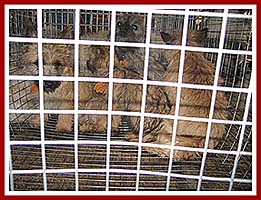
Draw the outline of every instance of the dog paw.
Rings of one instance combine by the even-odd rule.
[[[176,161],[187,160],[192,160],[194,158],[198,157],[198,152],[189,151],[175,150],[174,151],[174,155],[173,159]]]
[[[69,124],[63,123],[57,123],[55,131],[60,132],[71,132],[72,129],[71,124],[67,125]]]
[[[96,124],[92,124],[88,123],[89,124],[85,124],[79,127],[79,130],[83,132],[97,132],[97,125]]]
[[[125,135],[124,139],[125,137],[125,141],[126,140],[130,142],[138,142],[139,140],[139,136],[133,133],[128,133],[130,134]]]
[[[34,118],[36,119],[32,119],[30,122],[30,125],[37,127],[40,127],[40,118]]]
[[[148,147],[143,148],[148,152],[152,154],[157,155],[161,157],[169,157],[170,153],[170,150],[165,148],[158,148]]]

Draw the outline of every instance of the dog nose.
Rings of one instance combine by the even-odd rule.
[[[130,27],[126,24],[122,24],[120,28],[120,31],[124,33],[128,32],[130,29]]]

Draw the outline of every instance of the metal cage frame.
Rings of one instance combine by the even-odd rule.
[[[203,157],[189,162],[185,161],[174,162],[169,159],[151,155],[143,149],[144,145],[139,142],[135,144],[124,141],[123,135],[111,136],[109,132],[94,135],[78,132],[78,127],[74,125],[74,134],[64,134],[54,133],[54,125],[57,121],[57,115],[64,112],[74,115],[76,124],[77,114],[86,113],[95,115],[95,111],[80,112],[77,107],[73,110],[52,110],[51,118],[45,123],[43,117],[48,114],[43,108],[43,97],[41,93],[36,105],[34,100],[22,90],[33,81],[39,81],[39,86],[43,89],[43,80],[53,79],[44,77],[41,69],[38,76],[21,76],[16,73],[21,65],[21,46],[27,43],[38,42],[38,50],[41,54],[42,43],[52,43],[55,39],[57,33],[50,32],[49,26],[55,26],[59,31],[63,31],[70,26],[74,27],[70,36],[57,42],[73,44],[75,48],[74,57],[79,56],[78,47],[82,44],[100,44],[109,45],[113,49],[116,43],[112,41],[79,40],[81,30],[89,32],[110,31],[114,35],[115,19],[117,13],[122,12],[141,13],[134,11],[137,7],[125,8],[115,7],[108,9],[104,7],[95,7],[80,9],[76,7],[60,9],[48,9],[49,7],[32,6],[32,9],[19,9],[14,6],[5,7],[11,22],[5,25],[9,28],[6,43],[9,61],[6,65],[8,71],[5,76],[7,88],[6,98],[9,103],[6,107],[7,121],[6,133],[7,139],[5,143],[8,150],[8,164],[6,181],[10,184],[6,191],[13,194],[17,191],[93,191],[199,191],[210,190],[231,191],[235,190],[244,191],[255,191],[255,185],[254,174],[256,170],[252,164],[255,148],[252,141],[255,137],[255,123],[251,116],[255,114],[255,91],[255,48],[252,44],[255,39],[255,14],[256,10],[252,5],[247,9],[233,9],[225,5],[223,9],[191,9],[187,6],[174,10],[149,8],[145,13],[147,17],[147,32],[170,31],[186,27],[196,29],[208,27],[208,36],[206,46],[196,49],[205,53],[206,58],[213,62],[217,68],[215,73],[220,73],[226,82],[222,88],[215,84],[211,89],[215,91],[220,90],[225,91],[233,108],[232,120],[220,122],[210,119],[206,119],[207,123],[215,122],[227,124],[224,140],[216,150],[205,148],[198,150],[203,153]],[[34,127],[27,123],[32,114],[41,116],[40,128]],[[58,77],[58,80],[74,81],[76,91],[78,86],[77,75],[79,71],[75,68],[75,77]],[[147,40],[145,44],[134,44],[138,47],[145,47],[145,53],[154,45]],[[115,114],[109,107],[108,111],[99,114],[106,114],[109,122]],[[22,22],[29,20],[32,24],[31,30],[25,29]],[[119,128],[123,133],[130,130],[124,121]],[[139,82],[145,86],[154,83],[145,79]],[[189,50],[196,51],[192,47],[180,46],[181,51]],[[146,113],[140,112],[141,122],[146,117]],[[111,75],[107,80],[109,84],[115,81]],[[166,49],[166,45],[156,44],[161,48]],[[74,59],[75,67],[79,63],[78,59]],[[94,160],[92,155],[95,151],[97,156]],[[129,113],[119,112],[121,116]],[[173,120],[178,120],[174,117],[169,118]],[[147,52],[144,59],[148,59]],[[28,108],[28,101],[32,107]],[[43,57],[39,54],[39,60]],[[121,159],[116,155],[122,155]],[[79,95],[77,90],[75,96]]]

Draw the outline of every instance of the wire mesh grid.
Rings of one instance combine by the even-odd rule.
[[[154,10],[147,13],[130,13],[144,16],[143,21],[146,28],[146,44],[117,43],[113,42],[117,16],[131,14],[121,11],[82,10],[77,9],[9,9],[9,73],[8,77],[9,93],[9,143],[10,152],[9,181],[10,191],[58,191],[62,190],[69,191],[193,191],[199,190],[238,191],[252,191],[252,102],[250,84],[252,69],[252,9],[246,10],[209,9],[187,10]],[[170,148],[172,152],[178,149],[188,151],[197,151],[201,156],[195,157],[191,160],[172,160],[173,156],[163,157],[147,152],[147,147],[168,148],[157,144],[143,143],[140,136],[138,142],[126,142],[126,134],[133,132],[125,118],[131,118],[140,117],[140,127],[139,134],[142,135],[143,123],[147,117],[159,117],[150,113],[145,113],[145,100],[141,109],[141,113],[114,111],[113,106],[112,82],[117,80],[113,79],[113,58],[108,67],[109,79],[96,78],[92,73],[85,75],[86,69],[90,70],[90,60],[81,59],[81,48],[91,44],[97,56],[101,49],[95,47],[105,45],[109,47],[111,56],[118,52],[116,45],[141,48],[145,48],[143,54],[145,62],[144,67],[144,80],[125,80],[118,79],[118,84],[131,83],[137,83],[144,86],[163,84],[146,77],[149,68],[150,58],[147,52],[154,50],[153,44],[165,44],[160,37],[160,32],[171,32],[177,30],[186,30],[185,26],[189,29],[202,30],[207,27],[207,38],[203,43],[205,57],[214,64],[224,81],[224,87],[218,81],[211,91],[218,93],[217,88],[225,91],[232,116],[227,120],[220,121],[211,119],[215,123],[226,124],[225,132],[222,140],[215,149],[207,149],[208,143],[201,148],[180,147]],[[68,77],[60,77],[61,73],[47,74],[39,68],[39,73],[33,74],[34,70],[24,71],[24,50],[33,43],[37,44],[36,49],[37,54],[36,67],[48,64],[42,62],[41,47],[50,43],[66,43],[74,45],[75,58],[72,65],[77,66]],[[45,106],[45,94],[35,95],[32,85],[37,85],[39,91],[45,90],[48,81],[62,84],[76,81],[72,89],[75,93],[74,108],[60,108],[56,110]],[[108,83],[108,110],[103,112],[95,110],[78,110],[80,95],[80,83],[86,81],[93,85],[101,80]],[[113,128],[112,119],[122,115],[124,116],[115,134],[109,130],[94,132],[82,131],[77,125],[81,120],[81,115],[97,116],[97,112],[101,116],[100,120],[107,124],[108,129]],[[73,127],[70,132],[56,131],[60,116],[64,114],[71,117]],[[165,51],[174,51],[165,46],[158,46],[162,48],[157,55],[159,60],[164,66],[169,64],[169,58],[164,56]],[[185,87],[210,89],[206,86],[194,86],[188,83]],[[194,49],[181,46],[180,51],[195,51]],[[181,117],[181,120],[196,120],[189,117]],[[166,116],[172,120],[178,122],[175,116]],[[162,83],[170,88],[172,83]],[[83,77],[77,79],[77,75],[82,73]],[[29,27],[23,24],[31,22]],[[178,88],[179,82],[174,86]]]

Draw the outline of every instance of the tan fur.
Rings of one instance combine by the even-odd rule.
[[[204,58],[203,53],[186,51],[183,77],[182,81],[185,83],[207,85],[213,85],[214,79],[214,65]],[[179,116],[209,118],[209,114],[212,92],[211,90],[197,89],[182,88],[179,111]],[[177,87],[148,86],[147,91],[146,112],[149,112],[163,114],[175,114]],[[178,120],[178,123],[176,135],[176,145],[178,146],[202,148],[204,147],[208,124],[204,122],[197,122],[181,120]],[[172,120],[156,118],[144,118],[143,142],[147,142],[157,144],[171,145],[174,121]],[[162,81],[177,82],[178,78],[180,57],[180,51],[176,50],[172,50],[166,57],[168,57],[170,61],[165,74]],[[224,92],[219,91],[217,93],[213,118],[226,120],[229,114],[227,106],[228,102]],[[212,123],[208,148],[214,148],[222,137],[225,131],[225,125]],[[138,141],[139,119],[131,120],[131,124],[133,133],[126,137],[129,141]],[[199,154],[197,152],[181,151],[176,150],[174,153],[174,159],[178,160],[183,159],[189,159]],[[199,46],[198,41],[198,32],[194,31],[188,31],[188,39],[187,44],[193,46]],[[171,35],[163,35],[168,37],[167,44],[180,44],[181,40],[181,33],[180,31]],[[144,148],[149,152],[162,156],[170,156],[170,150],[161,148]],[[221,78],[219,82],[224,82]]]
[[[185,61],[183,77],[183,82],[194,84],[212,85],[214,80],[214,66],[204,58],[203,53],[187,51],[185,57]],[[194,89],[182,88],[179,113],[180,116],[208,118],[212,94],[212,90]],[[80,67],[86,65],[90,71],[80,71],[80,76],[108,77],[109,61],[109,48],[91,48],[87,45],[80,45]],[[175,110],[177,89],[173,87],[148,86],[146,100],[146,112],[165,114],[174,114]],[[113,83],[113,110],[140,112],[141,107],[142,85],[137,84],[117,83]],[[173,120],[162,119],[158,118],[144,118],[143,141],[158,144],[171,145],[173,128]],[[179,120],[176,138],[176,145],[180,146],[203,147],[204,145],[207,127],[207,123],[199,122],[185,121]],[[44,93],[45,109],[64,109],[69,110],[74,109],[74,82],[62,82],[60,87],[56,89],[53,93]],[[105,92],[102,94],[97,94],[93,88],[96,83],[79,82],[79,109],[98,109],[107,110],[108,84],[105,84]],[[126,55],[129,67],[125,69],[115,56],[114,77],[118,78],[143,79],[141,70],[134,65],[143,62],[143,56],[136,55],[134,64],[133,62],[133,55],[129,56],[127,51]],[[158,74],[152,70],[151,75],[155,75],[156,79],[161,78],[164,73],[163,81],[177,82],[178,78],[180,52],[176,50],[171,50],[166,56],[169,61],[166,73],[162,71]],[[79,126],[80,131],[103,131],[107,129],[107,120],[106,116],[86,115],[79,115]],[[227,119],[227,100],[223,92],[218,92],[215,105],[214,119]],[[210,134],[209,148],[214,148],[223,135],[225,126],[221,124],[212,124],[211,135]],[[71,131],[73,115],[60,114],[56,128],[57,131]],[[137,141],[138,137],[140,121],[139,118],[131,117],[127,117],[133,133],[125,137],[130,141]],[[64,58],[64,62],[61,75],[66,76],[73,76],[73,70],[71,61]],[[172,44],[180,44],[181,40],[181,33],[176,31],[173,35],[169,34],[169,40],[165,43]],[[174,159],[188,159],[196,154],[192,152],[175,151]],[[198,37],[194,31],[189,31],[187,45],[196,46]],[[169,156],[169,149],[146,148],[149,152],[164,156]],[[112,132],[116,129],[120,121],[120,116],[113,116],[112,125]],[[149,66],[156,66],[160,64],[157,59],[152,59]],[[49,53],[43,56],[48,57],[51,67],[54,59]],[[130,70],[130,66],[134,66],[134,71]],[[42,51],[49,51],[46,45],[47,48]]]
[[[182,81],[186,83],[206,85],[212,85],[214,81],[214,65],[204,58],[203,53],[186,51],[183,77]],[[196,89],[182,88],[179,111],[179,116],[193,117],[208,118],[209,116],[210,105],[212,96],[212,90]],[[176,145],[190,147],[204,147],[208,124],[203,122],[198,122],[179,120],[176,135]],[[180,52],[174,49],[169,56],[172,58],[170,62],[165,76],[163,79],[164,81],[177,82],[179,67]],[[228,102],[224,92],[219,91],[217,94],[215,104],[215,108],[213,116],[214,119],[227,119],[229,113],[227,108]],[[152,143],[160,144],[171,145],[173,122],[163,120],[162,125],[163,127],[162,132],[158,134],[157,140]],[[212,123],[209,143],[208,148],[214,148],[222,137],[225,131],[225,125]],[[166,93],[168,94],[172,107],[170,113],[175,113],[176,97],[176,88],[172,87],[166,87]],[[174,159],[188,159],[196,155],[196,153],[187,151],[175,151]],[[164,149],[148,148],[147,150],[156,154],[169,156],[169,149]],[[187,44],[189,45],[196,46],[195,35],[195,31],[189,31]],[[180,44],[180,31],[170,36],[171,40],[170,44]]]
[[[108,77],[109,59],[109,48],[100,46],[82,46],[80,53],[80,60],[86,58],[89,60],[88,64],[93,68],[93,72],[88,71],[81,74],[83,76]],[[79,82],[78,89],[79,89],[78,94],[78,105],[79,105],[78,109],[83,110],[87,109],[94,110],[107,110],[108,86],[107,82],[104,84],[105,90],[105,94],[100,94],[95,91],[94,87],[96,83],[88,82]],[[60,87],[55,90],[55,92],[49,94],[45,93],[45,101],[46,105],[45,109],[61,109],[70,110],[74,109],[74,82],[67,81],[69,82],[62,82]],[[88,132],[92,131],[96,132],[103,131],[107,128],[107,121],[105,116],[87,115],[79,115],[79,130],[81,131]],[[56,131],[65,132],[70,132],[73,124],[73,116],[68,114],[59,114],[58,121],[56,127]],[[114,100],[113,109],[116,110],[124,110],[123,107],[124,105],[117,100],[120,92],[122,92],[121,87],[116,85],[114,96],[115,96]],[[114,116],[112,124],[112,129],[116,130],[120,122],[120,117]],[[123,67],[122,68],[117,61],[115,64],[115,73],[121,76]],[[63,76],[71,76],[73,73],[72,68],[64,67]],[[84,53],[86,53],[87,57],[84,57]]]
[[[142,84],[120,83],[113,83],[113,105],[112,109],[116,111],[122,111],[141,112],[142,88]],[[141,72],[140,63],[144,62],[142,54],[137,54],[137,51],[125,51],[127,49],[124,49],[124,57],[127,60],[128,64],[127,70],[115,57],[114,59],[115,63],[114,68],[114,78],[131,79],[142,79],[143,76]],[[160,110],[160,114],[166,114],[170,112],[170,103],[167,96],[166,92],[164,91],[164,87],[152,86],[148,86],[147,91],[147,96],[146,111],[151,112]],[[144,142],[154,141],[161,128],[162,119],[156,119],[146,118],[144,122]],[[124,117],[129,123],[134,135],[127,135],[126,138],[130,141],[135,141],[136,137],[139,132],[140,119],[137,117]],[[114,116],[112,123],[112,128],[113,130],[119,125],[120,117]],[[158,65],[159,63],[154,60],[151,60],[150,64]],[[151,71],[151,75],[158,73],[157,71]],[[121,49],[118,49],[118,55],[121,55]],[[108,91],[105,91],[106,97],[108,97]],[[109,56],[109,51],[104,52]],[[132,58],[136,55],[134,59]]]
[[[146,29],[146,20],[145,16],[141,15],[124,13],[125,14],[118,13],[116,17],[116,22],[115,37],[115,41],[120,42],[145,42]]]
[[[63,66],[65,66],[73,68],[73,54],[72,47],[71,45],[59,44],[44,44],[42,45],[42,49],[43,55],[42,53],[43,61],[43,75],[45,75],[50,76],[48,75],[57,76],[61,76],[63,70]],[[23,50],[24,52],[24,56],[23,63],[24,67],[21,70],[20,74],[23,75],[38,75],[39,71],[38,66],[38,45],[34,43],[33,44],[29,44],[25,46]]]
[[[69,82],[62,82],[61,86],[54,91],[56,92],[44,95],[46,96],[45,100],[48,106],[46,109],[49,109],[51,107],[50,109],[61,109],[70,110],[74,109],[74,82],[67,81]],[[103,109],[106,104],[100,103],[102,104],[89,102],[91,100],[96,96],[100,95],[95,93],[94,88],[95,83],[90,82],[86,82],[82,81],[84,82],[79,82],[78,87],[78,109],[82,110],[87,109]],[[108,62],[103,62],[103,59],[108,59],[104,57],[97,58],[95,52],[91,46],[86,46],[83,52],[90,51],[88,52],[93,54],[88,54],[87,58],[94,62],[92,59],[96,59],[95,72],[96,76],[100,77],[104,74],[106,74],[106,70],[108,70]],[[59,131],[70,132],[73,124],[73,115],[59,114],[58,121],[56,126],[56,130]],[[80,131],[87,131],[88,129],[86,128],[87,124],[83,123],[89,121],[94,121],[92,120],[88,120],[89,117],[86,114],[87,118],[80,117],[79,126]],[[62,76],[69,76],[73,74],[72,68],[65,67]],[[96,126],[97,131],[104,129],[99,127],[101,126]],[[95,121],[100,123],[102,122],[98,120],[94,120]],[[81,54],[80,59],[83,55],[81,51]],[[94,130],[93,128],[88,131]],[[101,97],[102,100],[102,94]]]
[[[79,76],[88,77],[108,77],[109,67],[109,47],[107,46],[97,46],[91,45],[93,46],[87,45],[79,45],[79,61],[80,67],[79,72]]]
[[[42,50],[43,54],[42,54],[44,66],[43,64],[43,71],[44,75],[51,75],[60,76],[63,69],[65,65],[69,68],[72,68],[72,60],[71,55],[72,57],[70,46],[62,44],[42,44]],[[22,50],[24,55],[23,62],[22,60],[23,67],[19,71],[18,75],[38,75],[39,73],[38,64],[39,66],[38,59],[38,45],[35,43],[31,44],[26,44]],[[30,104],[39,104],[39,93],[31,93],[30,86],[25,88],[24,92],[30,97],[30,101],[25,103],[24,109],[32,109]],[[35,115],[35,117],[32,117],[30,123],[35,125],[39,125],[40,121],[39,119],[40,115]],[[33,81],[30,82],[33,84]],[[58,66],[56,65],[58,62]]]
[[[74,76],[73,63],[72,48],[67,45],[59,44],[43,44],[43,69],[44,75],[63,76]],[[74,82],[68,81],[62,81],[60,86],[53,92],[47,93],[46,91],[44,94],[44,109],[50,109],[59,110],[61,109],[70,110],[74,109]],[[34,75],[38,74],[37,61],[37,57],[38,51],[36,43],[26,47],[28,51],[25,53],[24,62],[23,74],[27,74]],[[79,98],[79,109],[90,109],[86,106],[88,101],[92,96],[94,83],[84,82],[79,82]],[[56,126],[56,131],[64,131],[68,132],[71,131],[72,123],[72,115],[62,114],[58,118],[58,122]],[[90,46],[84,46],[81,50],[89,51],[95,53]],[[96,66],[97,68],[102,67],[104,71],[109,66],[105,66]],[[39,94],[32,94],[36,98],[39,102]],[[59,66],[55,65],[58,61]],[[31,121],[39,121],[38,119]],[[93,59],[93,57],[89,58]]]
[[[80,35],[80,39],[85,40],[96,40],[101,41],[99,40],[106,41],[110,39],[110,31],[108,30],[103,30],[105,31],[101,31],[94,33],[84,33],[81,37]]]

